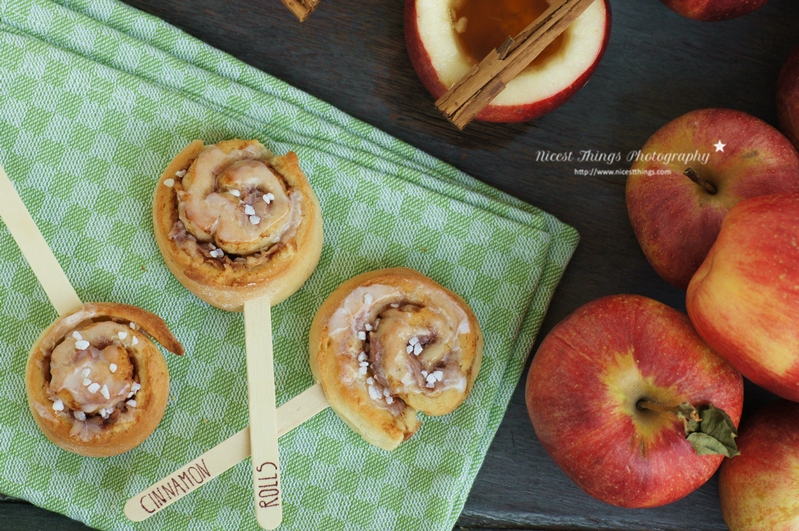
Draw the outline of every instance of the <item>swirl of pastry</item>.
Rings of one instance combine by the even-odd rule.
[[[297,290],[309,278],[319,261],[323,241],[321,210],[318,200],[300,167],[296,153],[290,152],[283,156],[275,156],[258,141],[234,139],[207,146],[200,140],[192,142],[176,156],[163,173],[156,187],[153,210],[156,239],[167,266],[184,286],[209,304],[228,311],[242,311],[244,301],[268,295],[273,305],[279,303]]]
[[[111,303],[87,303],[73,313],[58,319],[43,332],[30,351],[26,369],[26,387],[29,405],[36,422],[48,438],[59,447],[84,456],[103,457],[123,453],[139,445],[155,430],[165,411],[169,393],[169,377],[166,363],[161,353],[145,334],[149,335],[170,351],[182,356],[184,349],[158,316],[136,307]]]
[[[451,412],[467,398],[478,374],[482,359],[483,341],[479,324],[471,309],[459,296],[418,272],[404,268],[392,268],[359,275],[342,284],[322,304],[313,321],[309,338],[310,364],[315,380],[320,383],[333,409],[348,425],[368,442],[387,450],[393,449],[416,432],[420,425],[417,410],[429,415],[443,415]]]

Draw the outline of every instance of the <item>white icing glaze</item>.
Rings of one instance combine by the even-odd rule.
[[[87,349],[76,349],[76,339],[71,335],[66,337],[51,353],[50,366],[51,379],[49,391],[50,399],[54,401],[61,399],[70,410],[92,414],[118,407],[129,393],[133,384],[133,370],[128,351],[138,348],[132,343],[137,333],[126,330],[127,326],[109,321],[105,321],[84,326],[79,331],[84,340],[91,344]],[[112,363],[116,368],[114,372],[110,371]]]
[[[377,284],[367,286],[360,286],[354,289],[344,300],[328,321],[329,337],[335,339],[345,331],[349,331],[355,334],[362,329],[357,326],[366,322],[368,314],[376,308],[381,308],[393,302],[398,302],[402,300],[402,294],[400,290],[392,286]],[[370,294],[373,301],[367,305],[364,300],[366,294]]]
[[[269,155],[268,150],[259,144],[251,144],[242,149],[234,150],[227,154],[217,146],[207,146],[194,162],[182,181],[182,190],[178,190],[179,204],[179,216],[187,231],[201,242],[212,242],[219,248],[230,254],[249,255],[268,248],[281,241],[288,241],[294,236],[302,218],[301,202],[304,196],[297,190],[286,190],[280,179],[265,162]],[[270,194],[270,202],[262,200],[265,194]]]
[[[461,372],[457,360],[462,352],[458,335],[470,332],[469,318],[458,302],[445,292],[435,291],[426,294],[426,301],[415,301],[416,297],[392,286],[380,284],[356,287],[342,301],[328,321],[328,333],[338,352],[350,354],[349,358],[340,365],[339,376],[343,384],[350,386],[359,385],[368,390],[367,379],[374,374],[374,367],[369,366],[367,373],[362,372],[358,356],[363,349],[364,341],[368,341],[367,325],[376,336],[385,338],[382,344],[384,360],[382,366],[392,368],[393,377],[389,377],[390,397],[394,398],[413,393],[435,394],[454,389],[461,393],[465,392],[468,384],[466,375]],[[425,325],[402,324],[387,315],[403,313],[398,304],[405,302],[418,307],[421,303],[432,319],[438,323],[429,331]],[[436,342],[448,345],[446,351],[419,351],[418,344],[414,355],[414,349],[407,350],[408,341],[417,334],[423,338],[431,333],[437,334]],[[419,366],[432,368],[443,363],[441,379],[434,382],[433,387],[427,387],[425,377],[419,373]],[[368,397],[381,407],[392,409],[386,402],[384,394],[368,393]],[[401,334],[396,338],[385,337],[387,325]]]

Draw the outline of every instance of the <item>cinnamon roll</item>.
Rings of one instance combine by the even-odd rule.
[[[165,360],[148,335],[172,352],[182,356],[184,349],[158,316],[136,307],[111,303],[89,303],[82,306],[75,312],[58,319],[43,332],[30,351],[26,369],[26,387],[29,405],[35,420],[48,439],[61,448],[84,456],[101,457],[116,455],[136,447],[154,431],[164,414],[169,394],[169,376]]]
[[[207,146],[200,140],[194,141],[178,154],[168,166],[156,186],[153,210],[154,228],[158,245],[169,269],[184,286],[209,304],[228,311],[241,311],[245,301],[268,295],[273,306],[291,295],[309,278],[319,261],[323,240],[321,210],[318,200],[300,167],[296,153],[290,152],[283,156],[275,156],[258,141],[234,139]]]
[[[483,340],[478,321],[470,308],[459,296],[418,272],[404,268],[393,268],[362,274],[342,284],[324,302],[314,318],[309,338],[310,364],[315,380],[320,383],[333,409],[348,425],[368,442],[389,451],[412,436],[420,426],[417,410],[429,415],[443,415],[451,412],[467,398],[479,371],[482,356]]]

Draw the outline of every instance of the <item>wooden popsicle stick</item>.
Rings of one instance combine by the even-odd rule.
[[[61,317],[73,312],[83,304],[78,296],[29,213],[5,171],[0,166],[0,216],[10,232],[57,312]]]
[[[272,530],[278,527],[282,520],[282,507],[280,489],[280,476],[274,372],[271,317],[271,303],[268,296],[244,302],[245,340],[248,387],[250,430],[250,443],[256,520],[263,529]]]
[[[166,477],[158,481],[129,499],[124,508],[125,517],[137,523],[146,519],[225,472],[250,456],[250,429],[248,426]],[[277,422],[278,436],[282,436],[330,406],[319,384],[315,384],[277,409]]]

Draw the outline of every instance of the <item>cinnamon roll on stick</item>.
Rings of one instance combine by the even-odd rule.
[[[327,298],[315,316],[310,333],[310,363],[315,380],[320,383],[331,406],[342,419],[368,442],[387,450],[392,450],[415,433],[421,424],[417,417],[417,410],[429,415],[443,415],[451,412],[467,398],[479,371],[482,356],[483,340],[478,321],[470,308],[459,296],[418,272],[404,268],[393,268],[362,274],[344,283]]]
[[[182,356],[183,348],[159,317],[140,308],[114,303],[87,303],[72,313],[59,318],[44,331],[31,349],[26,369],[26,387],[29,405],[36,422],[48,438],[59,447],[84,456],[103,457],[123,453],[139,445],[154,431],[164,414],[169,394],[169,377],[166,363],[161,353],[148,337],[153,338],[170,351]]]
[[[276,157],[258,141],[234,139],[207,146],[200,140],[192,142],[173,159],[159,180],[155,193],[153,215],[156,240],[168,267],[184,286],[209,304],[228,311],[242,311],[244,301],[267,296],[274,306],[293,293],[308,279],[318,263],[322,247],[322,221],[320,203],[300,167],[296,154],[292,152]]]

